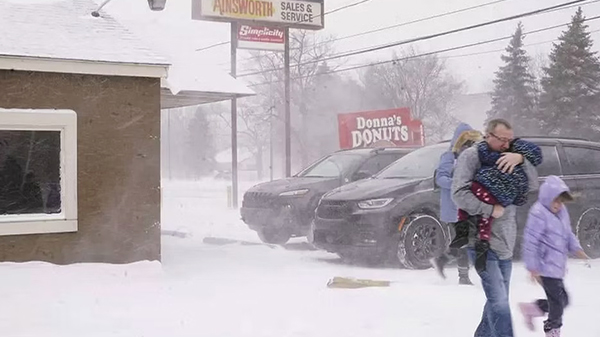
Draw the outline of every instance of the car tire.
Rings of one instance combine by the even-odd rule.
[[[398,236],[396,255],[399,262],[405,267],[409,269],[427,269],[431,267],[430,259],[437,256],[446,250],[447,244],[447,228],[434,217],[426,214],[413,215],[403,227]]]
[[[600,208],[590,208],[582,213],[577,223],[576,230],[576,234],[582,247],[588,256],[594,259],[600,258]]]
[[[257,231],[259,237],[262,242],[270,244],[283,245],[287,243],[291,237],[291,232],[283,228],[272,228],[266,227],[268,228],[262,228]]]

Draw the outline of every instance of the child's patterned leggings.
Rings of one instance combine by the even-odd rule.
[[[487,204],[494,205],[498,204],[497,199],[480,184],[476,182],[472,182],[471,186],[471,190],[474,195],[481,201]],[[478,236],[480,240],[485,241],[489,241],[491,234],[492,217],[485,218],[481,217],[479,221],[478,226]],[[459,210],[459,222],[467,219],[469,215],[464,210]]]

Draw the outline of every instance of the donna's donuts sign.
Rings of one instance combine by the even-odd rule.
[[[413,147],[424,146],[424,137],[423,126],[420,120],[415,120],[411,119],[409,108],[399,108],[397,109],[370,111],[344,114],[338,114],[338,120],[339,140],[341,149],[345,149],[361,147],[371,147],[379,144],[392,143],[396,146],[401,147]]]

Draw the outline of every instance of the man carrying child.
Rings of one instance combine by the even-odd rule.
[[[470,217],[477,217],[476,224],[482,219],[494,218],[489,234],[484,236],[487,239],[485,261],[481,261],[486,267],[477,269],[487,300],[484,307],[481,321],[475,332],[475,337],[495,336],[500,337],[513,337],[512,319],[508,298],[512,268],[512,261],[516,240],[517,231],[516,216],[516,206],[514,202],[505,206],[499,203],[490,202],[480,195],[476,196],[476,190],[481,184],[473,186],[478,173],[484,166],[479,152],[481,148],[477,145],[463,151],[457,160],[452,183],[452,198],[456,205]],[[487,155],[498,155],[497,168],[504,173],[513,173],[517,167],[522,168],[526,176],[528,192],[538,189],[537,173],[534,165],[523,154],[510,151],[514,141],[514,133],[511,126],[506,120],[496,119],[489,122],[485,131],[485,143],[481,144],[488,151]],[[500,179],[494,182],[497,190],[510,190],[512,182],[508,179]],[[477,256],[474,247],[477,239],[470,238],[468,246],[471,258],[474,262]],[[527,150],[535,152],[540,150],[528,145]]]

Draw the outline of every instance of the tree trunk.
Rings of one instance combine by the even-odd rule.
[[[264,176],[264,172],[263,151],[264,147],[262,146],[258,146],[257,149],[255,156],[256,165],[257,177],[258,180],[262,180]]]

